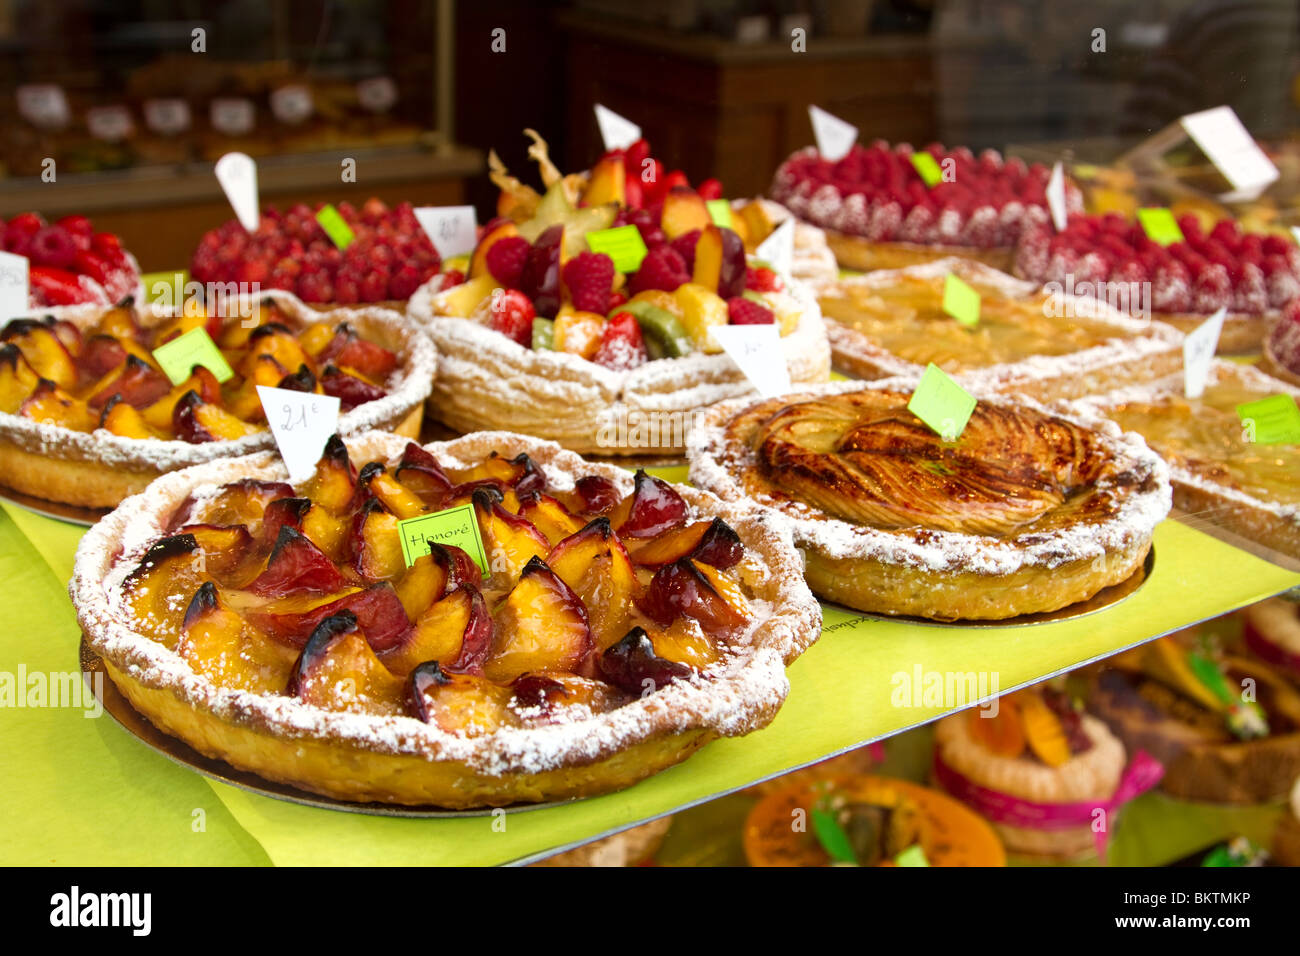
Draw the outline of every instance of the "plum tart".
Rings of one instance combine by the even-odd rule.
[[[815,286],[831,346],[834,369],[852,377],[868,380],[902,374],[918,374],[931,362],[953,376],[969,376],[992,388],[1045,401],[1096,394],[1176,371],[1182,363],[1181,336],[1173,327],[1132,318],[1103,301],[1090,297],[1049,293],[982,264],[958,259],[948,259],[896,271],[880,270],[867,275],[819,283]],[[954,274],[981,295],[979,324],[968,328],[943,310],[947,276]]]
[[[1174,505],[1182,511],[1284,555],[1300,558],[1300,443],[1261,444],[1253,440],[1251,429],[1237,412],[1241,405],[1283,394],[1300,402],[1300,390],[1238,363],[1216,360],[1211,367],[1205,393],[1198,399],[1186,399],[1182,374],[1172,376],[1085,402],[1127,430],[1138,432],[1168,462],[1174,489]]]
[[[0,484],[30,497],[94,508],[112,507],[168,470],[274,447],[256,387],[262,385],[339,397],[341,430],[345,434],[380,426],[415,438],[436,366],[435,353],[428,340],[397,313],[377,308],[341,309],[322,315],[287,293],[273,292],[232,308],[226,318],[189,306],[178,316],[151,310],[138,313],[129,307],[9,322],[0,332]],[[195,365],[189,378],[173,385],[152,351],[178,336],[203,327],[234,374],[223,383],[205,366]]]
[[[159,727],[202,752],[264,777],[341,800],[467,808],[578,797],[624,787],[682,760],[714,737],[742,735],[769,723],[789,690],[784,668],[817,638],[821,612],[798,575],[798,557],[786,533],[753,516],[735,515],[709,494],[581,459],[552,444],[498,431],[425,446],[373,431],[346,442],[332,438],[313,478],[294,488],[271,453],[216,462],[164,476],[94,527],[82,542],[70,590],[86,639],[129,702]],[[399,521],[465,505],[484,543],[482,563],[451,543],[413,537],[408,568]]]
[[[1155,526],[1170,510],[1170,491],[1166,466],[1139,438],[1099,419],[1073,411],[1052,412],[1033,402],[977,391],[978,403],[957,442],[945,443],[907,409],[916,380],[892,379],[866,385],[848,382],[758,403],[728,402],[712,408],[692,436],[689,452],[691,481],[729,501],[774,508],[793,523],[796,542],[806,554],[806,578],[817,595],[866,612],[946,620],[999,619],[1065,608],[1129,578],[1143,566]]]

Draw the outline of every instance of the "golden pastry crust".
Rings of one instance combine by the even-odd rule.
[[[194,489],[243,477],[284,481],[284,466],[269,453],[174,472],[155,481],[145,495],[132,497],[88,533],[81,544],[69,590],[89,646],[103,658],[110,677],[143,715],[201,752],[275,780],[338,799],[463,808],[573,798],[627,786],[681,760],[716,736],[739,736],[769,723],[789,690],[784,668],[818,637],[821,611],[797,573],[798,559],[786,532],[732,511],[707,494],[683,487],[681,494],[695,511],[726,516],[749,552],[741,567],[757,603],[769,612],[715,671],[695,680],[679,681],[612,711],[545,727],[503,729],[476,737],[460,737],[414,719],[327,711],[288,697],[231,690],[198,675],[181,656],[137,630],[131,612],[116,597],[121,579],[149,543],[161,535],[173,510]],[[601,474],[627,492],[633,477],[623,469],[587,463],[552,444],[498,431],[427,446],[446,463],[479,461],[494,450],[510,456],[525,451],[559,488],[576,474]],[[406,440],[371,431],[346,441],[352,455],[394,459],[402,453]]]
[[[984,393],[957,448],[949,448],[904,409],[916,381],[898,379],[864,385],[850,383],[755,404],[727,403],[712,410],[690,442],[691,481],[731,501],[775,508],[794,524],[796,541],[806,552],[806,576],[816,593],[866,612],[940,619],[995,619],[1054,610],[1086,599],[1134,574],[1146,557],[1155,524],[1168,513],[1170,493],[1165,465],[1138,439],[1099,422]]]
[[[956,258],[982,264],[1004,272],[1010,271],[1014,261],[1014,252],[1010,247],[992,248],[938,244],[924,245],[915,243],[874,241],[826,229],[827,243],[841,268],[861,272],[872,272],[878,270],[892,270],[930,263],[941,259]]]
[[[38,422],[16,415],[0,413],[0,485],[32,497],[90,508],[108,508],[143,490],[153,479],[166,472],[227,457],[242,455],[276,447],[269,429],[239,439],[193,444],[178,440],[137,439],[114,435],[102,429],[87,433]],[[400,354],[401,365],[385,396],[339,416],[339,430],[344,436],[375,428],[417,438],[436,365],[436,352],[427,338],[396,312],[367,307],[338,309],[331,317],[352,324],[362,335]],[[272,290],[259,297],[272,300],[287,313],[306,322],[320,321],[321,315],[290,294]],[[84,329],[94,325],[102,310],[77,309],[61,315]],[[171,316],[149,309],[138,316],[144,327],[160,324]]]
[[[1217,348],[1217,355],[1244,355],[1260,352],[1280,314],[1274,310],[1263,314],[1228,313],[1225,317]],[[1206,322],[1210,316],[1202,313],[1173,313],[1157,311],[1152,314],[1153,319],[1170,326],[1187,335]]]

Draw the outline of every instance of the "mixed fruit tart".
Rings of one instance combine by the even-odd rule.
[[[798,574],[798,557],[785,533],[754,517],[735,517],[711,495],[581,459],[553,444],[498,431],[423,447],[374,431],[350,440],[331,439],[312,479],[292,488],[271,454],[211,463],[165,476],[95,526],[82,542],[70,591],[89,644],[132,705],[164,730],[203,752],[265,777],[344,800],[473,807],[589,795],[625,786],[683,759],[713,737],[742,735],[769,723],[789,690],[784,668],[817,638],[821,613]],[[400,520],[467,505],[482,535],[486,570],[461,548],[426,539],[405,563]]]
[[[1182,366],[1182,335],[1170,326],[1138,320],[1096,298],[1043,292],[1036,286],[974,261],[950,258],[898,270],[879,270],[860,276],[817,283],[815,287],[830,341],[834,369],[852,377],[867,380],[903,374],[916,375],[932,362],[952,376],[969,376],[990,388],[1045,401],[1103,393],[1136,382],[1174,373]],[[980,295],[979,318],[974,326],[963,325],[944,309],[946,283],[952,274]]]
[[[1088,698],[1088,709],[1103,721],[1131,749],[1144,749],[1166,766],[1161,789],[1175,797],[1206,802],[1244,804],[1265,802],[1284,796],[1300,772],[1300,690],[1263,659],[1214,639],[1208,628],[1162,638],[1109,659],[1095,677]]]
[[[744,508],[774,509],[793,524],[796,542],[805,553],[805,576],[817,595],[865,612],[946,620],[1007,618],[1062,609],[1127,581],[1144,566],[1155,526],[1169,511],[1171,494],[1166,466],[1139,437],[1078,409],[1050,410],[1029,400],[975,390],[977,403],[958,439],[946,442],[907,409],[918,380],[898,378],[869,383],[839,383],[762,402],[732,401],[712,407],[692,434],[688,451],[692,483]]]
[[[1258,351],[1280,309],[1300,294],[1300,247],[1282,236],[1243,233],[1236,221],[1223,219],[1206,232],[1197,216],[1186,214],[1176,219],[1185,241],[1162,245],[1149,237],[1140,224],[1117,213],[1072,217],[1064,231],[1058,233],[1047,223],[1025,233],[1016,251],[1015,274],[1037,283],[1098,283],[1149,289],[1151,316],[1187,332],[1222,308],[1228,312],[1219,343],[1219,352]]]
[[[711,333],[718,326],[767,325],[778,327],[784,356],[793,382],[825,381],[829,373],[829,354],[817,305],[800,284],[788,284],[768,267],[749,262],[740,232],[713,223],[703,194],[682,184],[635,200],[641,204],[656,196],[654,205],[630,205],[622,159],[606,157],[587,175],[560,176],[539,141],[534,150],[549,188],[542,197],[499,170],[493,176],[503,189],[503,208],[512,213],[488,224],[462,272],[446,272],[411,301],[410,314],[426,323],[442,358],[428,412],[459,431],[505,427],[555,440],[574,450],[607,454],[639,454],[682,451],[682,429],[665,428],[643,442],[610,441],[602,436],[616,423],[640,416],[689,415],[711,402],[749,392],[751,387]],[[621,226],[634,226],[648,250],[634,270],[619,271],[610,255],[587,248],[588,233]]]
[[[996,151],[986,150],[977,157],[963,146],[949,150],[935,143],[923,149],[946,176],[944,180],[928,187],[913,161],[914,147],[877,141],[867,148],[856,144],[844,158],[834,162],[824,159],[814,146],[792,154],[777,170],[769,193],[802,219],[826,230],[828,242],[841,267],[864,271],[899,268],[951,255],[972,258],[1003,270],[1009,270],[1017,241],[1029,227],[1050,223],[1045,194],[1051,171],[1038,163],[1028,167],[1019,159],[1004,160]],[[1067,183],[1067,209],[1082,210],[1078,189]]]
[[[83,215],[70,215],[48,224],[39,213],[27,212],[15,216],[6,222],[0,219],[0,240],[5,252],[26,257],[29,261],[29,303],[35,309],[85,305],[109,306],[140,294],[140,270],[133,257],[123,248],[119,238],[113,233],[96,231],[91,221]]]
[[[936,784],[990,821],[1009,852],[1030,857],[1069,859],[1104,854],[1105,839],[1113,830],[1121,805],[1157,783],[1160,776],[1160,765],[1144,754],[1136,755],[1126,771],[1126,748],[1101,721],[1082,712],[1064,691],[1045,685],[1002,696],[990,707],[977,707],[945,718],[936,723],[933,771]]]
[[[226,319],[189,304],[179,316],[122,306],[63,318],[16,319],[0,328],[0,483],[25,495],[92,508],[112,507],[163,472],[206,461],[273,447],[257,385],[339,397],[343,434],[382,426],[415,437],[436,365],[433,346],[400,315],[384,309],[341,309],[324,315],[285,293],[269,293],[231,310]],[[152,350],[200,327],[206,330],[234,374],[223,383],[204,365],[194,365],[189,377],[175,385],[163,371]]]
[[[288,291],[309,304],[405,303],[420,286],[440,271],[441,257],[415,217],[411,204],[404,202],[390,209],[383,201],[372,197],[358,209],[346,200],[334,207],[355,237],[341,250],[328,235],[316,217],[325,204],[310,207],[300,203],[283,212],[269,206],[263,210],[258,228],[250,235],[235,218],[204,234],[189,266],[192,278],[201,283],[244,283],[255,287]]]

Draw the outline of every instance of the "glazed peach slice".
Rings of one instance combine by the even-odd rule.
[[[594,643],[597,651],[603,651],[622,637],[631,625],[631,616],[641,590],[635,571],[621,541],[613,532],[608,519],[601,516],[558,544],[547,557],[547,564],[579,597],[587,609]]]
[[[695,522],[676,530],[665,532],[657,537],[638,541],[629,550],[634,564],[646,567],[658,567],[689,557],[723,570],[733,567],[743,556],[743,547],[736,532],[720,518]]]
[[[333,434],[327,441],[313,476],[304,484],[303,493],[335,515],[343,515],[350,511],[355,497],[357,484],[357,473],[351,462],[347,449],[339,435]]]
[[[688,617],[698,621],[710,633],[727,634],[743,627],[750,618],[751,612],[746,599],[738,584],[724,572],[696,560],[685,558],[659,569],[652,579],[641,605],[646,614],[663,628],[681,617]]]
[[[397,517],[387,511],[378,499],[372,498],[364,503],[352,519],[350,535],[351,549],[354,559],[353,567],[365,581],[392,581],[398,579],[405,571],[405,559],[402,551]]]
[[[399,644],[383,657],[384,663],[394,673],[405,676],[425,661],[438,661],[444,671],[481,674],[483,662],[491,648],[494,629],[493,618],[481,593],[473,585],[463,584],[430,606],[418,619]]]
[[[245,478],[221,486],[211,495],[204,498],[201,504],[193,495],[188,496],[174,512],[169,528],[173,530],[192,521],[201,513],[204,524],[231,525],[241,524],[253,529],[260,526],[266,509],[275,499],[294,497],[294,488],[285,482],[271,482]]]
[[[384,465],[379,462],[370,462],[361,469],[358,479],[358,486],[363,497],[373,496],[378,498],[388,511],[400,519],[415,517],[426,512],[426,506],[420,497],[388,474]]]
[[[331,363],[326,365],[319,378],[319,384],[323,394],[339,398],[341,407],[346,410],[383,398],[387,393],[383,388],[367,380],[349,368],[337,366]]]
[[[1052,711],[1037,692],[1030,690],[1016,695],[1016,702],[1019,708],[1026,742],[1036,757],[1049,767],[1059,767],[1069,761],[1071,752],[1065,730],[1061,720]]]
[[[538,557],[533,557],[524,568],[518,582],[497,610],[495,633],[490,653],[482,668],[489,680],[508,684],[525,673],[535,671],[578,671],[592,648],[592,638],[586,610],[578,596]]]
[[[157,429],[174,428],[177,409],[182,399],[192,392],[204,403],[219,404],[222,400],[221,388],[214,374],[204,366],[195,366],[188,377],[178,385],[171,387],[169,381],[167,391],[157,400],[144,404],[133,401],[130,392],[123,394],[127,401],[142,410],[142,415],[151,426]],[[167,381],[160,373],[154,372],[155,376],[161,377]]]
[[[303,520],[312,506],[310,499],[302,497],[286,497],[276,499],[267,504],[263,512],[261,526],[257,539],[260,546],[267,551],[273,548],[282,527],[290,527],[301,532]]]
[[[582,706],[591,714],[610,712],[627,703],[628,695],[604,681],[561,672],[526,673],[510,685],[514,695],[513,707],[525,725],[545,724],[557,720],[567,707]]]
[[[589,517],[606,514],[614,509],[619,504],[623,497],[612,480],[604,476],[588,475],[577,479],[571,496],[572,502],[571,506],[574,511]]]
[[[406,446],[394,475],[397,482],[418,496],[425,505],[433,509],[441,508],[443,502],[450,494],[454,485],[434,456],[416,443],[412,442]]]
[[[458,472],[457,476],[459,485],[469,485],[477,482],[492,480],[514,489],[517,495],[523,495],[533,491],[541,491],[545,486],[545,478],[527,454],[521,453],[512,459],[507,459],[493,451],[484,461],[468,469]]]
[[[581,530],[583,523],[568,510],[562,502],[551,496],[536,491],[520,496],[519,516],[529,521],[546,537],[553,547],[569,536]]]
[[[258,357],[251,370],[251,374],[240,381],[239,385],[228,393],[224,402],[229,411],[238,418],[251,422],[264,422],[266,418],[257,386],[276,387],[288,374],[271,355],[263,355]]]
[[[94,334],[86,338],[76,362],[81,382],[85,384],[95,382],[120,369],[126,361],[129,353],[124,345],[113,337],[102,334]]]
[[[687,665],[660,657],[646,631],[637,626],[602,653],[598,660],[598,671],[605,680],[632,696],[645,696],[679,679],[687,679],[695,672]]]
[[[136,619],[144,623],[152,637],[168,648],[174,648],[183,623],[184,612],[193,594],[205,580],[204,560],[195,537],[190,534],[177,534],[161,539],[148,549],[137,566],[125,578],[122,585],[125,598]]]
[[[343,611],[352,612],[370,645],[376,652],[387,651],[402,644],[411,628],[400,602],[391,585],[383,583],[353,591],[306,610],[279,612],[274,603],[263,610],[248,612],[248,617],[271,636],[289,646],[301,649],[323,620]]]
[[[42,378],[31,393],[20,405],[17,411],[19,416],[40,422],[85,432],[92,431],[98,423],[98,417],[94,415],[84,402],[70,395],[52,381]]]
[[[171,391],[170,381],[159,371],[135,355],[128,355],[123,364],[91,387],[88,403],[93,408],[103,408],[115,395],[142,413],[164,399]],[[171,428],[171,405],[165,417],[145,415],[150,427],[160,431]]]
[[[986,709],[978,707],[967,710],[967,728],[972,739],[996,756],[1011,758],[1019,757],[1025,750],[1026,740],[1018,706],[1012,697],[1003,697],[998,700],[997,714],[993,715]]]
[[[721,656],[717,644],[705,634],[698,622],[691,618],[680,617],[664,630],[652,629],[647,632],[655,651],[659,657],[687,665],[697,670],[701,670],[716,662]]]
[[[100,413],[99,427],[119,436],[140,439],[166,439],[167,435],[150,427],[138,410],[122,400],[121,395],[113,395]]]
[[[0,412],[12,414],[17,412],[22,403],[36,387],[40,378],[30,366],[16,345],[7,344],[0,348]]]
[[[296,656],[292,649],[268,640],[222,601],[214,583],[206,581],[195,593],[186,609],[176,650],[196,673],[223,687],[255,693],[277,692],[285,686]]]
[[[550,545],[546,538],[527,520],[509,512],[486,489],[480,488],[473,492],[471,499],[479,525],[489,565],[496,580],[514,580],[531,559],[544,557],[550,550]]]
[[[225,586],[240,587],[255,575],[258,562],[253,537],[243,525],[223,526],[211,524],[189,524],[179,529],[178,533],[191,535],[195,540],[202,558],[203,570]]]
[[[405,712],[403,683],[384,667],[361,631],[356,616],[346,609],[322,620],[307,641],[292,670],[286,688],[286,693],[312,705],[330,710],[372,714],[393,715]]]
[[[274,321],[279,315],[279,310],[270,301],[263,301],[255,306],[250,314],[245,315],[237,322],[225,323],[213,338],[222,350],[233,351],[246,347],[253,333],[258,329]]]
[[[144,342],[145,334],[137,319],[133,309],[124,305],[117,305],[102,314],[95,326],[95,333],[108,336],[123,342],[131,342],[138,345]]]
[[[258,428],[237,418],[217,404],[204,402],[195,391],[188,391],[177,403],[173,413],[172,428],[177,438],[193,444],[215,441],[234,440],[255,433]]]
[[[337,591],[350,583],[323,552],[300,532],[292,527],[285,526],[280,529],[275,545],[268,558],[266,566],[247,588],[255,594],[267,597],[279,597],[295,592],[327,594]]]
[[[476,675],[446,673],[435,660],[421,664],[412,671],[406,686],[407,707],[411,715],[426,723],[433,724],[448,733],[464,737],[473,737],[489,734],[503,727],[518,726],[518,718],[510,709],[511,690]]]
[[[610,523],[622,539],[636,539],[651,538],[681,527],[686,523],[687,508],[684,500],[666,481],[649,475],[643,470],[637,470],[635,477],[633,492],[617,505],[609,515]]]
[[[336,326],[334,335],[318,356],[319,362],[331,362],[338,366],[356,370],[372,382],[382,382],[396,368],[398,359],[395,353],[377,344],[361,338],[348,323],[344,322]]]
[[[430,553],[419,557],[402,575],[395,587],[409,618],[413,622],[427,609],[463,584],[470,584],[476,588],[481,585],[481,571],[468,554],[458,547],[442,545],[436,542],[429,542]]]
[[[49,326],[33,319],[17,319],[10,322],[4,327],[3,336],[6,341],[19,349],[30,366],[40,377],[50,380],[63,389],[74,389],[79,378],[74,361],[66,346]]]
[[[302,364],[314,369],[313,360],[308,356],[291,330],[279,323],[272,323],[255,328],[249,336],[247,351],[239,363],[238,372],[245,377],[252,377],[258,358],[264,355],[270,356],[285,370],[296,370]]]

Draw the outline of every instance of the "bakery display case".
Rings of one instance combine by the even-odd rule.
[[[1286,3],[1104,5],[1055,18],[1023,0],[525,2],[232,0],[116,5],[80,0],[45,7],[0,1],[8,136],[0,151],[0,513],[0,773],[7,782],[0,862],[15,864],[374,865],[1036,867],[1047,887],[1062,868],[1296,865],[1300,751],[1300,16]],[[1240,84],[1197,74],[1200,61],[1239,71]]]

